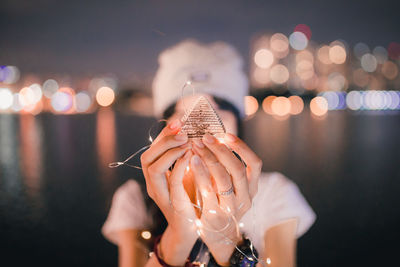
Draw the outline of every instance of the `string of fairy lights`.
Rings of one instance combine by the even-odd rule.
[[[385,46],[370,48],[367,44],[360,42],[351,47],[345,40],[336,40],[326,44],[318,44],[311,39],[312,33],[310,27],[304,24],[298,24],[289,36],[282,33],[262,34],[254,38],[251,43],[249,74],[253,96],[245,96],[246,113],[250,118],[260,109],[267,114],[282,118],[302,113],[307,106],[313,115],[324,116],[330,111],[340,110],[361,111],[400,111],[400,77],[399,73],[400,57],[400,43],[392,42]],[[84,79],[73,86],[69,80],[62,77],[43,80],[31,75],[21,75],[18,66],[0,66],[0,113],[24,113],[36,115],[42,112],[51,112],[55,114],[77,114],[94,112],[99,108],[119,104],[116,98],[120,92],[118,86],[117,77],[110,75]],[[130,110],[148,115],[151,111],[150,100],[142,98],[131,101]]]

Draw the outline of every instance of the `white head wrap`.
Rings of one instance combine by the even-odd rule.
[[[195,89],[195,93],[204,94],[208,94],[219,97],[228,101],[234,105],[239,111],[242,117],[244,114],[244,97],[248,92],[248,80],[246,75],[243,70],[243,61],[236,49],[224,42],[217,42],[206,45],[193,40],[186,40],[163,51],[159,57],[159,68],[154,79],[153,84],[154,111],[156,116],[161,117],[166,108],[178,100],[182,94],[182,88],[187,81],[191,81],[192,85]],[[193,94],[190,88],[185,89],[184,95]]]

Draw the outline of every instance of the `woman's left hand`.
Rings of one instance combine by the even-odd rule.
[[[257,192],[258,184],[258,180],[261,172],[262,162],[256,154],[241,140],[237,137],[231,134],[225,134],[225,140],[226,144],[241,157],[247,166],[244,165],[242,161],[238,159],[226,145],[219,142],[213,135],[206,134],[203,138],[203,143],[199,140],[195,140],[193,148],[195,154],[191,160],[191,168],[197,185],[201,192],[203,205],[200,229],[202,239],[207,245],[218,264],[228,266],[230,257],[236,245],[241,239],[237,224],[246,212],[251,208],[252,200]]]

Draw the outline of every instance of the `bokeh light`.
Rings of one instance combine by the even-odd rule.
[[[361,59],[361,65],[363,69],[367,72],[373,72],[376,70],[377,66],[377,61],[374,55],[367,53],[368,54],[364,54]]]
[[[286,57],[289,51],[289,41],[287,37],[284,34],[280,33],[275,33],[275,34],[271,36],[270,43],[270,47],[271,49],[274,53],[275,57],[279,58],[283,58]]]
[[[300,32],[304,34],[307,38],[309,40],[311,39],[312,33],[310,27],[305,24],[299,24],[295,27],[294,32]]]
[[[56,81],[52,79],[47,79],[43,84],[43,93],[45,97],[50,99],[55,92],[59,89],[59,85],[58,85],[57,81]]]
[[[376,46],[373,51],[373,55],[374,55],[378,63],[379,64],[383,64],[387,61],[388,57],[388,55],[387,51],[384,47],[380,46]]]
[[[326,45],[324,45],[318,49],[317,56],[319,60],[320,61],[324,64],[329,65],[327,64],[332,64],[332,60],[331,62],[329,55],[330,47]]]
[[[275,98],[278,98],[275,96],[269,96],[265,98],[262,103],[262,107],[265,113],[270,114],[268,115],[273,115],[274,113],[271,106],[272,106],[272,103]]]
[[[0,69],[0,82],[2,82],[6,84],[11,84],[15,83],[19,80],[20,76],[20,72],[18,68],[15,66],[1,66]]]
[[[343,64],[346,60],[346,51],[344,47],[340,45],[333,45],[329,50],[329,58],[333,63],[338,64]]]
[[[308,40],[305,34],[301,32],[293,32],[289,37],[289,42],[291,47],[296,50],[302,50],[306,48],[308,44]]]
[[[274,56],[273,56],[272,52],[267,49],[261,49],[257,51],[254,56],[254,60],[257,66],[264,69],[269,68],[272,64],[274,60]]]
[[[31,87],[25,87],[21,89],[19,93],[19,102],[25,110],[26,109],[31,109],[35,105],[37,101],[36,102],[37,97]]]
[[[352,91],[348,93],[346,97],[346,103],[349,109],[354,110],[360,110],[363,104],[363,97],[360,91]]]
[[[13,96],[11,92],[8,88],[0,88],[0,109],[4,110],[8,109],[12,106],[13,102]]]
[[[281,64],[276,64],[278,65],[273,66],[270,71],[270,78],[274,83],[278,84],[282,84],[288,81],[289,77],[289,72],[286,66],[285,66]]]
[[[73,96],[67,91],[56,91],[51,98],[51,105],[53,109],[57,112],[66,112],[70,110],[72,108],[73,104]]]
[[[339,91],[344,89],[346,84],[346,80],[344,76],[340,73],[334,72],[328,76],[328,82],[327,80],[328,86],[328,88],[333,91]]]
[[[296,72],[299,77],[304,80],[307,80],[314,76],[314,70],[312,62],[311,62],[307,60],[303,60],[299,62],[298,62],[296,66]]]
[[[99,88],[96,94],[96,100],[99,105],[104,107],[108,106],[112,104],[115,98],[115,94],[113,90],[111,88],[107,87],[102,87],[100,88]]]
[[[39,84],[35,83],[29,86],[32,90],[34,94],[34,99],[35,103],[39,102],[41,99],[43,95],[41,86]]]
[[[397,77],[398,73],[398,68],[396,64],[391,61],[386,61],[382,66],[382,72],[385,77],[390,80],[394,80]]]
[[[304,103],[301,97],[297,96],[298,95],[293,95],[288,98],[291,104],[290,114],[293,115],[297,115],[301,113],[303,111],[304,107]]]
[[[326,114],[328,110],[328,104],[327,100],[323,97],[317,96],[312,99],[310,103],[310,109],[313,114],[317,116],[322,116]]]
[[[400,58],[400,43],[392,42],[388,45],[388,54],[391,59],[395,60],[399,60]]]
[[[75,108],[77,112],[84,112],[88,111],[92,104],[92,100],[90,96],[87,92],[82,91],[75,95]]]
[[[345,93],[343,92],[338,92],[328,91],[321,94],[321,96],[325,98],[328,104],[328,110],[337,110],[344,109],[346,106],[345,97]]]
[[[245,113],[247,116],[251,116],[257,112],[259,106],[258,102],[256,98],[252,96],[245,96],[244,102],[245,104]]]
[[[370,51],[369,47],[364,43],[360,42],[355,45],[353,49],[355,57],[356,56],[360,61],[362,57],[365,54],[369,53]]]
[[[272,101],[271,108],[273,113],[278,116],[285,116],[289,114],[291,110],[291,103],[289,99],[285,97],[277,97]]]

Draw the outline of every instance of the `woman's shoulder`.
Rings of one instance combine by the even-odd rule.
[[[272,172],[270,173],[262,173],[259,180],[259,186],[255,201],[257,202],[260,210],[264,210],[266,211],[265,215],[268,221],[269,227],[282,221],[293,218],[299,218],[299,223],[297,233],[298,237],[305,233],[314,222],[317,217],[296,183],[281,173],[277,172]],[[267,203],[268,208],[264,207]]]
[[[275,191],[277,189],[281,189],[297,187],[297,185],[291,180],[283,174],[279,172],[262,172],[259,179],[259,193],[261,188],[261,193],[265,191],[266,190],[271,190]]]

